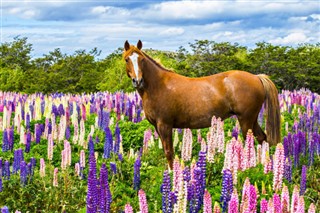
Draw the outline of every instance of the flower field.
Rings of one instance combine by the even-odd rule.
[[[249,129],[246,140],[243,140],[236,118],[232,117],[223,121],[213,116],[211,128],[198,130],[182,129],[174,129],[174,137],[175,157],[173,170],[169,170],[158,135],[145,118],[140,97],[137,93],[105,92],[78,95],[66,94],[54,94],[50,95],[36,94],[29,95],[17,93],[0,92],[0,205],[2,212],[78,212],[161,212],[165,213],[178,212],[233,212],[284,212],[311,213],[320,212],[320,95],[305,89],[297,91],[282,91],[279,95],[281,110],[281,128],[282,142],[273,148],[266,142],[259,145]],[[258,119],[264,129],[265,120],[262,109]]]

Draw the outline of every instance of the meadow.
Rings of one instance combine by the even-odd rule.
[[[78,95],[58,93],[47,95],[41,93],[27,94],[8,92],[0,92],[0,205],[2,212],[132,212],[161,212],[165,213],[178,212],[298,212],[320,212],[320,95],[307,89],[293,91],[283,90],[279,95],[281,111],[281,142],[276,146],[271,146],[266,142],[258,144],[251,132],[247,132],[247,139],[243,140],[236,117],[232,117],[223,121],[213,116],[211,128],[198,130],[182,129],[174,129],[175,162],[173,170],[169,170],[160,139],[154,129],[145,118],[140,97],[137,93],[112,92],[101,92]],[[259,116],[259,122],[263,128],[266,121],[262,110]]]

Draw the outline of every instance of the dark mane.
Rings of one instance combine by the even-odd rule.
[[[164,67],[163,68],[163,64],[162,66],[161,64],[157,62],[152,58],[144,52],[141,51],[145,57],[146,57],[151,61],[157,66],[163,70],[169,72],[175,72],[173,71],[168,69]]]

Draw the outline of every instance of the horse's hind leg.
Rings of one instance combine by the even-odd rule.
[[[157,128],[156,128],[162,142],[163,147],[170,169],[173,169],[174,151],[173,150],[172,131],[172,127],[168,125],[161,122],[158,122],[157,124]]]
[[[253,132],[256,138],[261,145],[264,140],[265,142],[267,137],[266,135],[262,129],[261,128],[257,121],[258,120],[256,120],[253,126]]]

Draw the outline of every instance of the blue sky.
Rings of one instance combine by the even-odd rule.
[[[236,43],[251,48],[255,48],[255,43],[264,41],[277,45],[297,46],[302,43],[310,43],[314,44],[320,42],[320,3],[316,0],[278,0],[272,1],[260,0],[246,1],[242,0],[192,1],[166,1],[96,0],[92,1],[84,0],[1,0],[1,42],[11,42],[15,36],[28,37],[29,43],[33,44],[33,57],[39,57],[59,47],[64,53],[71,54],[80,49],[90,50],[95,47],[102,51],[101,57],[104,57],[123,45],[125,40],[135,44],[138,39],[142,40],[145,48],[150,48],[164,50],[177,50],[180,46],[189,47],[188,43],[203,39],[213,40],[217,42],[227,42]]]

